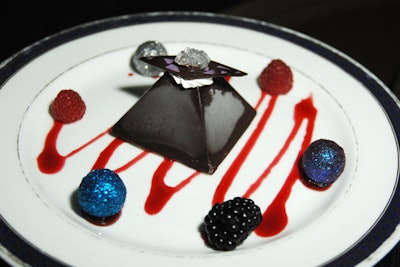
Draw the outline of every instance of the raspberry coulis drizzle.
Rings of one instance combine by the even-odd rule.
[[[42,152],[41,152],[37,158],[38,168],[43,173],[49,174],[53,174],[61,171],[65,164],[66,160],[76,154],[108,133],[109,129],[106,131],[101,133],[91,140],[66,155],[62,155],[58,152],[57,148],[57,144],[58,136],[62,129],[64,124],[58,121],[54,120],[53,125],[47,135]]]
[[[273,236],[279,233],[286,227],[288,220],[285,207],[293,185],[300,177],[300,172],[297,164],[303,152],[311,142],[312,135],[317,111],[313,104],[311,96],[297,103],[294,113],[294,126],[283,146],[273,160],[246,192],[242,197],[249,197],[259,188],[263,180],[267,178],[273,167],[279,163],[297,134],[300,127],[306,119],[307,123],[306,132],[303,138],[302,144],[292,168],[281,189],[272,202],[263,213],[263,222],[256,228],[255,233],[260,236],[265,237]],[[196,171],[184,179],[177,185],[172,187],[165,184],[165,178],[172,167],[175,161],[164,158],[155,170],[153,174],[150,191],[145,202],[144,208],[146,212],[151,215],[159,213],[172,197],[181,190],[201,173]],[[253,131],[249,138],[231,165],[223,176],[214,194],[213,204],[224,201],[226,193],[236,177],[238,172],[253,148],[264,129],[274,109],[276,103],[279,97],[272,95],[266,108],[263,112],[257,126]],[[62,170],[68,158],[83,150],[83,149],[110,132],[110,128],[68,154],[62,155],[58,152],[57,147],[58,136],[65,124],[55,121],[54,122],[46,137],[43,149],[37,158],[38,167],[41,172],[48,174],[54,174]],[[109,160],[115,152],[118,147],[125,142],[119,138],[115,138],[103,150],[98,156],[92,168],[93,169],[105,168]],[[143,151],[134,157],[125,164],[115,169],[115,173],[120,173],[132,167],[148,155],[149,151]],[[258,109],[260,105],[265,99],[267,95],[263,90],[254,109]]]

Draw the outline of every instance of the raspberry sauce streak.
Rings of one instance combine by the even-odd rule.
[[[145,211],[149,214],[153,215],[160,212],[173,195],[179,191],[191,181],[191,180],[201,173],[195,172],[191,175],[182,181],[174,187],[169,186],[165,184],[165,178],[168,172],[171,168],[174,162],[174,161],[168,159],[164,159],[155,172],[153,176],[151,188],[150,192],[145,203]]]
[[[115,151],[120,145],[124,143],[124,141],[118,138],[115,138],[99,155],[97,159],[92,168],[92,170],[104,168]]]
[[[82,150],[109,132],[109,128],[107,131],[101,133],[91,140],[83,145],[72,151],[68,154],[63,156],[58,152],[57,148],[57,144],[58,136],[64,125],[63,123],[54,120],[53,125],[46,137],[44,146],[42,151],[37,158],[37,162],[39,170],[44,173],[49,174],[53,174],[61,171],[65,164],[66,160]]]
[[[273,160],[263,172],[247,190],[243,197],[249,198],[260,186],[265,178],[266,179],[271,171],[281,160],[297,135],[300,128],[304,120],[307,120],[306,132],[302,144],[290,173],[286,179],[284,184],[278,194],[270,205],[263,214],[263,219],[261,223],[254,232],[258,235],[265,237],[273,236],[278,234],[286,227],[288,220],[285,206],[294,184],[300,177],[298,163],[304,151],[310,143],[312,137],[317,111],[314,106],[311,97],[310,97],[296,104],[294,112],[294,125],[290,133],[283,146]],[[222,178],[214,194],[213,204],[225,202],[225,196],[240,169],[257,141],[273,111],[277,98],[275,95],[270,100],[269,104],[265,110],[257,126],[248,140],[230,167]],[[264,96],[262,95],[256,107],[258,107]]]
[[[106,168],[106,166],[109,160],[115,152],[118,147],[124,143],[125,143],[124,140],[123,140],[119,138],[115,138],[99,155],[95,163],[92,168],[92,170]],[[138,155],[128,162],[122,166],[114,170],[114,172],[119,173],[124,171],[128,169],[138,162],[148,154],[150,152],[144,151]]]
[[[224,202],[226,193],[246,159],[252,150],[256,142],[260,136],[266,124],[274,109],[277,99],[276,95],[275,97],[271,97],[269,104],[263,114],[255,129],[250,137],[247,141],[242,149],[230,167],[222,178],[214,194],[213,204],[220,203]],[[265,97],[265,93],[262,93],[260,97],[261,101]],[[257,105],[259,107],[260,100]]]
[[[278,194],[270,205],[263,214],[263,219],[260,225],[256,228],[255,233],[260,236],[264,237],[268,237],[276,235],[284,229],[288,223],[288,217],[286,211],[286,203],[291,193],[292,188],[296,181],[301,178],[298,164],[304,151],[311,142],[317,111],[313,105],[312,99],[311,97],[302,101],[296,105],[294,114],[295,124],[285,144],[275,158],[256,181],[248,190],[245,194],[245,197],[250,197],[251,194],[256,191],[263,181],[268,175],[274,166],[279,163],[280,160],[285,153],[289,146],[296,136],[304,120],[307,120],[306,132],[300,149],[290,172]]]
[[[294,126],[283,146],[273,160],[264,171],[248,189],[243,197],[249,197],[259,188],[263,180],[267,178],[273,167],[279,163],[297,134],[299,129],[305,120],[307,120],[306,132],[296,159],[288,176],[283,186],[273,201],[263,214],[263,221],[259,227],[255,230],[256,234],[263,237],[267,237],[275,235],[281,232],[286,226],[288,222],[285,206],[294,184],[300,177],[299,169],[297,164],[303,152],[311,142],[312,135],[317,111],[314,106],[311,97],[301,101],[296,105],[294,115]],[[168,159],[164,159],[154,171],[150,191],[145,202],[144,208],[146,213],[153,215],[159,213],[173,196],[181,190],[200,174],[196,171],[184,179],[177,185],[173,187],[165,184],[165,179],[170,169],[173,167],[174,161]],[[272,96],[257,125],[250,137],[229,168],[222,178],[214,194],[213,203],[224,202],[225,195],[264,129],[273,111],[278,98],[277,96]],[[49,131],[42,151],[37,158],[38,167],[41,172],[48,174],[53,174],[62,170],[65,164],[66,160],[105,135],[109,133],[110,129],[101,133],[81,146],[64,156],[59,153],[57,149],[57,142],[59,134],[65,124],[55,121],[52,127]],[[109,160],[124,141],[118,138],[114,138],[103,150],[98,156],[92,168],[93,169],[105,168]],[[115,169],[117,173],[125,171],[139,162],[150,152],[143,151],[125,164]],[[255,107],[257,110],[266,97],[266,93],[263,90]]]

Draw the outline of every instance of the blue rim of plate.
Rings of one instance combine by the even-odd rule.
[[[222,24],[253,30],[277,37],[291,42],[311,51],[335,64],[359,81],[372,93],[384,109],[390,122],[398,145],[400,141],[400,109],[399,104],[380,81],[363,68],[338,51],[317,41],[293,31],[268,23],[250,19],[226,15],[200,12],[151,12],[110,18],[85,24],[66,30],[42,40],[24,49],[0,64],[0,89],[7,80],[17,71],[30,61],[57,46],[90,34],[121,27],[140,24],[169,21],[180,22],[192,22]],[[400,173],[398,169],[396,186],[391,200],[384,212],[371,230],[352,247],[325,264],[325,266],[353,266],[361,262],[379,248],[394,232],[400,221],[400,191],[399,186]],[[65,266],[44,252],[40,251],[12,230],[12,227],[0,216],[0,246],[6,249],[9,254],[23,262],[36,266]]]

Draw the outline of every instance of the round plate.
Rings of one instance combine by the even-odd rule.
[[[147,265],[199,266],[233,263],[237,266],[279,266],[353,265],[357,264],[372,265],[384,256],[399,240],[399,231],[395,231],[400,219],[399,168],[400,109],[398,101],[373,74],[337,50],[299,33],[259,21],[208,13],[170,12],[124,16],[91,23],[65,31],[45,39],[25,49],[0,65],[0,121],[3,126],[1,135],[0,252],[8,261],[18,264],[25,262],[33,265],[116,266]],[[118,144],[108,130],[139,98],[141,93],[155,82],[156,78],[141,76],[130,68],[131,57],[139,45],[148,40],[159,40],[173,56],[188,46],[206,51],[211,59],[246,72],[247,76],[230,78],[229,82],[245,100],[258,111],[255,119],[213,175],[193,174],[193,170],[175,162],[164,176],[158,174],[160,169],[166,171],[166,161],[161,156],[150,153],[144,155],[140,149],[127,143]],[[230,199],[236,196],[248,196],[258,204],[263,212],[278,206],[272,216],[264,216],[263,229],[253,233],[235,251],[219,252],[206,246],[200,230],[202,221],[214,202]],[[82,179],[95,165],[117,170],[127,187],[128,195],[120,218],[110,226],[97,226],[85,220],[76,204],[76,191]],[[346,168],[341,177],[326,190],[313,190],[294,175],[303,145],[320,138],[333,140],[344,148],[346,155]],[[288,94],[276,97],[263,94],[257,84],[257,77],[268,63],[277,57],[291,66],[294,76],[294,87]],[[49,105],[60,90],[70,88],[76,90],[86,103],[87,110],[82,120],[58,128],[49,113]],[[49,142],[48,135],[56,132],[56,150],[66,162],[58,171],[48,174],[39,168],[37,158]],[[248,140],[256,140],[245,161],[242,148],[248,146]],[[240,167],[236,175],[226,176],[239,160]],[[230,186],[222,184],[230,177],[234,180]],[[134,165],[130,160],[143,155]],[[258,179],[261,184],[251,187]]]

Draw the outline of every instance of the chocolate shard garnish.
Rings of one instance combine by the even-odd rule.
[[[166,158],[178,161],[201,172],[212,174],[223,160],[247,128],[254,117],[256,112],[234,89],[224,78],[218,77],[222,75],[222,70],[213,79],[213,84],[186,90],[176,83],[168,71],[149,88],[134,105],[112,128],[112,134],[146,150],[152,151]],[[182,66],[177,67],[181,70]],[[224,67],[220,69],[225,71]],[[232,72],[230,67],[228,71]]]
[[[177,64],[174,60],[176,56],[155,56],[153,57],[142,57],[141,60],[147,63],[155,66],[167,71],[172,74],[188,80],[195,79],[212,78],[216,77],[233,76],[243,76],[248,74],[241,71],[222,64],[214,61],[210,61],[207,67],[203,68],[189,67]]]

